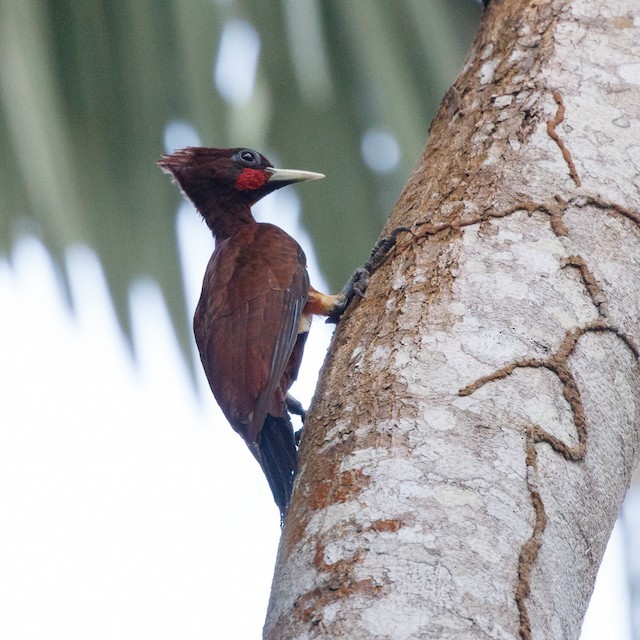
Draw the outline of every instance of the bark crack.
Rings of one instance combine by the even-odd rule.
[[[534,526],[531,537],[524,543],[519,554],[518,569],[518,580],[515,595],[516,604],[518,609],[521,635],[525,640],[531,639],[530,622],[526,605],[526,598],[530,595],[531,575],[532,569],[542,543],[542,536],[547,524],[548,520],[538,486],[537,450],[535,445],[536,441],[534,437],[534,426],[532,425],[527,429],[526,446],[526,463],[527,467],[526,480],[530,494],[535,516]]]
[[[548,215],[551,228],[555,235],[559,237],[565,237],[569,235],[569,231],[564,221],[563,217],[566,210],[570,205],[582,208],[589,205],[609,213],[614,212],[630,220],[640,227],[640,213],[617,203],[608,200],[599,194],[593,195],[581,195],[574,197],[567,201],[557,193],[552,199],[546,202],[537,202],[530,200],[524,200],[502,211],[486,209],[482,212],[464,219],[435,223],[428,220],[414,222],[412,226],[422,228],[418,234],[406,228],[411,235],[409,242],[395,245],[395,255],[399,254],[417,239],[433,236],[448,231],[458,231],[463,228],[495,219],[505,218],[520,211],[526,211],[530,216],[537,211]]]
[[[570,152],[555,128],[564,121],[565,111],[566,111],[561,93],[557,90],[553,92],[553,97],[558,107],[555,115],[551,120],[547,121],[547,133],[556,143],[560,149],[563,157],[569,169],[569,174],[577,186],[581,187],[581,181]]]
[[[563,395],[571,410],[577,436],[577,443],[571,446],[534,423],[528,427],[525,440],[526,458],[526,483],[530,494],[535,517],[532,534],[521,548],[518,563],[518,579],[515,592],[515,598],[520,620],[520,634],[523,640],[532,640],[531,625],[526,603],[531,589],[531,573],[542,543],[542,538],[548,519],[538,485],[537,444],[546,443],[569,462],[581,462],[585,457],[588,438],[585,409],[577,382],[568,365],[569,358],[576,348],[579,338],[587,333],[612,333],[621,339],[636,359],[640,359],[640,351],[629,334],[603,320],[598,320],[567,332],[565,338],[556,352],[547,359],[528,358],[514,361],[492,373],[482,377],[458,391],[459,396],[468,396],[489,382],[506,378],[519,368],[545,368],[555,374],[562,384]],[[569,263],[580,269],[586,287],[592,297],[600,290],[583,260],[572,258],[576,263]]]
[[[583,258],[578,255],[571,255],[563,260],[564,267],[574,267],[579,271],[580,275],[590,297],[601,318],[607,318],[609,314],[608,307],[605,294]]]
[[[413,224],[417,227],[422,227],[422,233],[415,234],[412,239],[435,235],[448,230],[457,231],[465,227],[477,224],[493,219],[504,218],[523,210],[530,215],[537,211],[544,213],[549,216],[552,229],[557,236],[568,236],[568,230],[562,218],[567,202],[557,195],[553,202],[539,203],[532,201],[523,201],[503,211],[495,211],[487,210],[463,220],[433,224],[429,221],[419,221]]]
[[[587,195],[582,195],[572,198],[569,203],[578,207],[582,207],[590,205],[602,210],[608,211],[612,210],[624,217],[626,217],[640,227],[640,213],[616,203],[608,200],[600,194],[596,194],[595,196]]]

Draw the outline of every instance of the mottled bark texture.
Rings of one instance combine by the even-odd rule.
[[[329,638],[404,640],[418,638],[577,638],[601,557],[638,458],[640,435],[640,178],[640,12],[637,0],[496,0],[492,2],[462,73],[443,101],[425,151],[400,198],[388,227],[412,224],[415,235],[404,234],[386,263],[373,277],[365,300],[352,307],[338,328],[305,429],[298,478],[282,538],[264,637],[270,640]]]

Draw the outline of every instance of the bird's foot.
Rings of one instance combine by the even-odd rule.
[[[306,416],[306,411],[300,402],[291,395],[288,392],[285,398],[285,404],[289,413],[300,416],[303,426]],[[304,426],[294,433],[294,438],[296,447],[299,446],[300,441],[304,427]]]
[[[361,298],[365,298],[365,293],[368,286],[370,276],[382,265],[390,251],[395,246],[398,235],[403,232],[413,233],[409,227],[403,226],[399,226],[394,228],[389,235],[379,239],[374,247],[368,260],[360,267],[356,269],[340,293],[340,300],[335,306],[327,318],[326,322],[337,324],[345,311],[356,295]]]
[[[291,395],[292,394],[287,393],[285,399],[285,403],[288,411],[292,414],[300,416],[303,423],[306,415],[306,411],[300,402]]]
[[[326,322],[337,324],[348,306],[356,295],[364,299],[369,280],[370,272],[364,266],[356,269],[338,296],[339,300],[333,308],[327,318]]]

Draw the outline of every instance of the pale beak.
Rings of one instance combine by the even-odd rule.
[[[267,166],[266,171],[271,174],[270,178],[268,180],[269,183],[293,183],[297,182],[322,179],[326,175],[319,173],[299,170],[279,169]]]

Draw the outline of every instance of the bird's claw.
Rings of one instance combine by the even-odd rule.
[[[294,432],[294,438],[296,447],[299,446],[300,440],[304,427],[304,423],[306,416],[306,411],[301,403],[288,392],[285,397],[285,401],[286,407],[290,414],[298,415],[301,419],[303,426],[298,431]]]
[[[352,281],[351,286],[353,293],[357,295],[361,298],[364,298],[371,274],[370,271],[363,267],[356,269],[356,270],[352,276]],[[354,298],[352,294],[351,299]]]
[[[302,422],[304,422],[306,415],[306,411],[301,403],[296,399],[288,392],[285,397],[285,404],[288,411],[292,414],[300,416]]]
[[[409,227],[401,226],[394,228],[389,235],[379,239],[372,251],[368,260],[360,267],[356,269],[345,286],[343,288],[340,294],[341,298],[327,318],[326,322],[337,324],[348,306],[356,295],[361,298],[364,298],[370,277],[383,263],[391,249],[395,246],[398,235],[403,232],[413,233]]]
[[[368,285],[370,274],[364,266],[356,269],[345,286],[343,288],[339,295],[339,300],[330,313],[327,318],[326,323],[332,323],[337,324],[346,309],[356,295],[364,299],[366,290]]]

